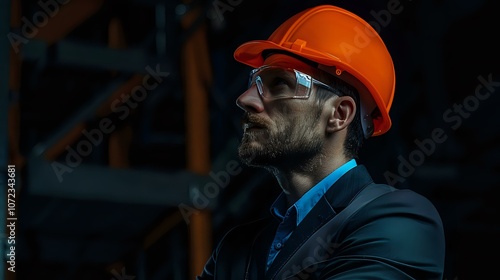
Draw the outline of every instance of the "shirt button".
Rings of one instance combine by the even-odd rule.
[[[276,250],[280,250],[283,246],[282,243],[277,243],[276,245],[275,243],[275,248]]]

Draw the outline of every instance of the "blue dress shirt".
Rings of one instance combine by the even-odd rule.
[[[287,240],[293,231],[305,217],[319,200],[338,179],[351,169],[357,165],[355,159],[352,159],[341,166],[315,185],[290,207],[287,210],[287,200],[285,194],[282,192],[271,206],[271,212],[280,222],[276,232],[275,237],[271,245],[267,262],[267,269],[268,269]]]

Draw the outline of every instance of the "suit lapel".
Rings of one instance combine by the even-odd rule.
[[[303,243],[317,230],[325,223],[333,217],[335,213],[324,196],[323,196],[308,214],[306,217],[293,232],[281,250],[276,257],[266,274],[266,279],[272,279],[277,273],[286,263],[288,260]]]
[[[285,266],[288,267],[291,265],[287,263],[299,248],[322,226],[336,215],[340,211],[345,208],[359,191],[369,184],[373,182],[364,166],[358,165],[339,178],[336,183],[331,186],[327,192],[318,202],[294,231],[286,242],[269,269],[266,274],[266,279],[273,279]],[[268,247],[272,241],[272,236],[271,239],[267,244]],[[262,257],[267,261],[267,255]],[[266,253],[269,253],[269,248],[267,248]]]

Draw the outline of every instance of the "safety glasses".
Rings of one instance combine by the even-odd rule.
[[[312,85],[315,84],[335,93],[336,91],[331,87],[313,78],[309,75],[291,68],[285,68],[277,66],[271,66],[265,65],[251,71],[250,74],[248,88],[252,87],[255,84],[261,97],[265,99],[272,100],[289,98],[304,99],[308,99],[312,90]]]

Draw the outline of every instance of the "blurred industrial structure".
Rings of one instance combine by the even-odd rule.
[[[138,279],[194,279],[225,231],[237,224],[266,214],[279,189],[271,176],[264,171],[248,168],[239,162],[236,151],[240,135],[240,112],[234,100],[245,89],[249,69],[233,60],[232,53],[239,44],[252,39],[264,39],[286,18],[307,7],[327,3],[347,8],[367,19],[377,27],[393,55],[397,73],[396,94],[391,113],[394,123],[390,133],[367,141],[359,162],[366,164],[376,180],[390,182],[401,188],[410,188],[428,197],[441,212],[447,235],[447,279],[481,279],[495,275],[496,258],[483,255],[483,251],[500,252],[497,189],[500,185],[500,131],[496,114],[499,102],[500,58],[498,41],[490,39],[498,34],[499,23],[493,0],[462,1],[279,1],[213,0],[207,1],[123,0],[5,0],[0,7],[1,55],[0,85],[2,204],[5,200],[6,164],[16,165],[16,275],[7,271],[9,264],[2,260],[0,279]],[[447,137],[444,142],[433,141],[433,132],[437,129]],[[4,243],[8,233],[2,232]]]

